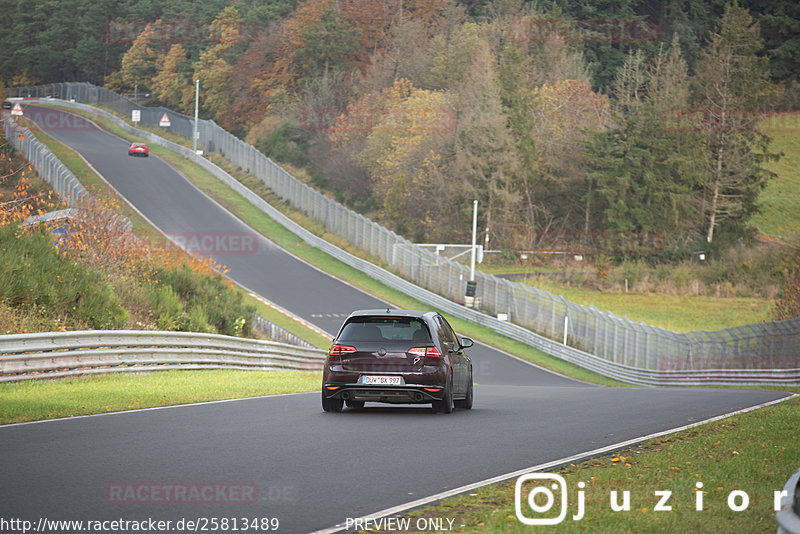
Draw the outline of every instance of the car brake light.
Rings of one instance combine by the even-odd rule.
[[[438,351],[435,347],[415,347],[408,350],[407,352],[416,356],[440,357],[440,353]]]
[[[330,356],[340,356],[342,355],[356,352],[356,348],[351,346],[333,345],[330,350],[329,353]]]

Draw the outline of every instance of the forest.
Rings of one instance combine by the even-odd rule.
[[[477,199],[489,249],[534,250],[548,234],[575,235],[658,236],[660,256],[679,259],[696,250],[719,251],[754,234],[748,222],[758,208],[758,195],[773,176],[766,165],[782,156],[770,150],[770,132],[798,131],[788,112],[799,108],[800,6],[794,1],[736,2],[681,0],[601,2],[497,0],[244,0],[236,2],[39,0],[32,6],[19,0],[0,0],[10,26],[0,37],[0,85],[16,86],[63,81],[89,81],[138,98],[146,105],[160,104],[192,115],[196,80],[200,79],[200,114],[248,141],[301,178],[344,203],[416,242],[469,242],[473,199]]]

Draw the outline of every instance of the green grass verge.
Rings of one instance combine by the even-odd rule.
[[[775,532],[777,525],[774,519],[773,492],[782,490],[784,483],[799,466],[797,452],[800,447],[800,430],[797,425],[800,398],[796,397],[782,403],[687,430],[554,471],[565,479],[569,497],[567,518],[560,524],[541,528],[560,533],[597,532],[630,533],[695,532],[712,533],[749,532]],[[482,487],[470,493],[446,499],[435,505],[418,509],[406,515],[414,526],[418,518],[453,518],[454,532],[489,533],[530,533],[532,529],[517,520],[515,508],[515,478],[507,482]],[[728,505],[728,496],[735,490],[747,492],[750,504],[745,511],[732,511]],[[630,511],[613,511],[610,506],[610,494],[616,490],[619,504],[623,502],[623,492],[629,491]],[[672,491],[668,504],[673,511],[655,511],[660,498],[655,491]],[[584,483],[584,517],[577,521],[579,483]],[[559,508],[558,502],[549,512],[539,516],[527,508],[527,518],[555,517]],[[702,511],[696,510],[698,483],[703,483]],[[525,485],[522,491],[529,491],[534,487]],[[545,500],[536,500],[538,505],[545,505]]]
[[[648,293],[617,293],[603,292],[538,281],[531,284],[540,289],[560,295],[570,301],[588,306],[592,305],[601,310],[607,310],[619,315],[677,332],[684,332],[696,330],[717,330],[740,325],[767,321],[774,302],[768,299],[736,297],[727,298],[703,296],[671,295]]]
[[[760,210],[751,220],[761,233],[787,243],[800,244],[800,196],[795,193],[800,190],[800,139],[795,129],[788,127],[782,131],[767,132],[771,138],[770,151],[783,154],[778,162],[769,162],[765,167],[778,175],[767,183],[759,197],[758,202]],[[785,124],[797,124],[800,114],[793,114],[794,120],[786,119]]]
[[[0,424],[5,424],[162,406],[266,395],[312,391],[319,391],[322,373],[303,371],[173,370],[160,372],[136,373],[121,373],[52,380],[35,380],[0,384]]]
[[[254,229],[291,253],[326,272],[399,308],[414,309],[430,309],[430,306],[415,300],[403,293],[390,288],[304,242],[294,234],[269,217],[246,199],[231,189],[207,171],[180,155],[156,145],[151,147],[151,153],[159,156],[179,171],[198,187]],[[564,375],[602,385],[620,387],[629,385],[591,372],[580,367],[550,356],[525,344],[512,340],[489,329],[447,315],[453,327],[461,333]],[[239,171],[220,158],[214,157],[214,161],[247,185],[256,189],[256,193],[271,201],[294,220],[310,230],[344,247],[352,253],[357,252],[340,240],[336,240],[324,232],[319,224],[291,209],[284,203],[276,203],[276,197],[254,178]],[[143,140],[128,133],[111,121],[90,113],[78,110],[82,115],[92,118],[108,131],[132,142]]]

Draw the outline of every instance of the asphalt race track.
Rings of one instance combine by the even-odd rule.
[[[652,388],[602,388],[557,376],[482,345],[469,350],[476,372],[475,409],[435,415],[427,408],[368,405],[364,410],[325,415],[321,410],[319,392],[182,406],[0,427],[0,515],[29,521],[50,520],[170,520],[173,532],[179,520],[280,520],[280,532],[302,533],[327,528],[354,518],[468,484],[782,398],[784,393],[755,390]],[[158,157],[133,158],[126,155],[129,143],[70,117],[46,118],[41,108],[26,107],[25,115],[43,125],[48,133],[81,153],[114,187],[165,233],[190,237],[205,234],[250,236],[253,232],[187,182]],[[259,236],[257,249],[215,257],[231,269],[229,277],[328,332],[335,332],[344,316],[354,309],[386,304],[305,264]],[[188,502],[181,492],[202,497]]]

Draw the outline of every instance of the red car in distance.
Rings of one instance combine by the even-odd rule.
[[[149,157],[149,150],[148,146],[144,143],[132,143],[130,147],[128,152],[130,156],[140,156]]]

